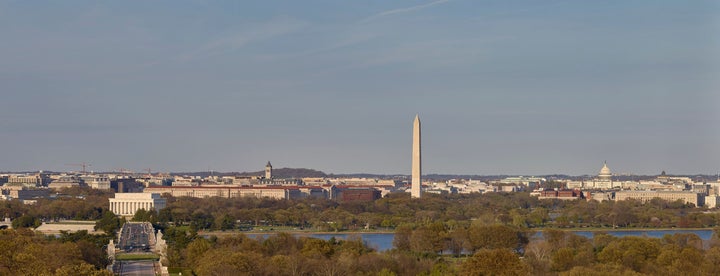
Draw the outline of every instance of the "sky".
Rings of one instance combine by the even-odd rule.
[[[0,171],[41,170],[70,171],[80,168],[68,164],[91,163],[89,170],[216,171],[229,172],[260,171],[269,160],[275,168],[310,168],[330,173],[410,174],[412,121],[418,113],[423,125],[423,173],[492,175],[597,174],[605,160],[614,173],[653,174],[717,174],[720,170],[720,4],[716,1],[488,1],[482,0],[244,1],[0,1]]]

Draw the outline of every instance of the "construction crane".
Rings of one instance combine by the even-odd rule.
[[[144,169],[147,171],[147,176],[148,178],[152,177],[152,170],[153,169],[149,168]]]
[[[113,169],[115,171],[113,172],[118,172],[122,174],[132,174],[132,171],[129,170],[125,168],[117,168]]]
[[[64,164],[68,166],[74,166],[83,168],[81,172],[84,174],[86,173],[86,168],[92,166],[92,165],[88,163],[82,162],[83,163],[75,164]]]

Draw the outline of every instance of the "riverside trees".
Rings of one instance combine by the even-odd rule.
[[[178,229],[171,227],[166,236],[180,258],[171,261],[170,266],[182,266],[191,268],[196,275],[429,275],[432,271],[447,272],[439,275],[451,275],[452,269],[434,259],[420,258],[406,252],[376,252],[367,246],[359,239],[338,240],[334,239],[326,240],[304,237],[298,237],[285,233],[279,233],[263,238],[249,238],[242,233],[218,238],[212,237],[177,235]],[[179,237],[183,242],[173,240]]]
[[[168,198],[168,206],[160,212],[156,219],[159,224],[189,225],[198,230],[231,230],[262,226],[334,231],[357,230],[367,228],[392,230],[403,224],[425,225],[434,222],[440,222],[452,227],[469,227],[471,221],[487,224],[495,223],[523,228],[618,227],[715,227],[720,220],[718,213],[707,213],[702,209],[675,202],[669,202],[657,199],[645,204],[636,200],[603,202],[579,200],[572,201],[540,200],[525,193],[503,193],[444,195],[429,194],[421,199],[412,199],[406,194],[391,194],[387,197],[371,202],[355,202],[343,203],[322,199],[281,200],[250,198]]]
[[[404,247],[382,252],[377,252],[369,248],[358,238],[322,240],[283,233],[272,234],[266,237],[249,238],[243,234],[232,234],[218,238],[213,236],[204,237],[172,227],[168,228],[167,236],[169,244],[174,244],[180,258],[170,265],[190,267],[197,275],[220,275],[231,270],[236,275],[473,275],[679,275],[718,275],[720,271],[720,240],[716,234],[711,241],[705,243],[693,234],[667,235],[663,238],[629,237],[616,238],[607,234],[597,233],[593,240],[565,231],[548,229],[542,236],[534,235],[530,240],[522,237],[529,234],[525,229],[502,225],[475,223],[466,228],[460,227],[453,228],[435,223],[424,225],[401,225],[395,237],[407,237],[394,243]],[[445,248],[437,250],[438,239],[424,240],[433,235],[441,237],[441,244],[447,246],[455,232],[465,232],[465,247],[459,255],[453,255]]]

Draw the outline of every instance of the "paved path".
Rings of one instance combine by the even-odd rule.
[[[153,261],[123,261],[121,267],[120,275],[135,275],[140,276],[149,275],[154,276],[155,274]]]

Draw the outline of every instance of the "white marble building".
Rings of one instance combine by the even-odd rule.
[[[166,207],[166,200],[162,198],[159,193],[116,193],[114,198],[109,198],[110,210],[117,215],[126,216],[133,216],[139,209],[152,210],[159,210]]]

